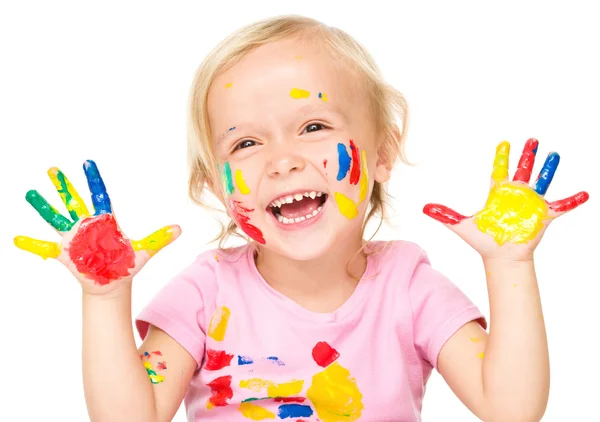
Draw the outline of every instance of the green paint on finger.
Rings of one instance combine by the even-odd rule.
[[[70,220],[63,216],[53,207],[35,190],[29,190],[26,195],[26,199],[36,210],[44,220],[57,230],[63,232],[69,231],[73,225]]]

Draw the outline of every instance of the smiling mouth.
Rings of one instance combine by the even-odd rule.
[[[321,211],[329,196],[323,192],[309,191],[301,193],[297,193],[292,195],[286,195],[279,198],[270,203],[268,207],[278,221],[283,224],[293,224],[302,222],[318,215]]]

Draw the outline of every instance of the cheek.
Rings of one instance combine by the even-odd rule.
[[[235,164],[232,166],[230,162],[226,162],[218,167],[221,181],[222,189],[226,197],[234,197],[241,200],[248,199],[247,196],[252,193],[253,181],[252,179],[253,173],[247,169],[245,169],[241,166],[236,168]]]

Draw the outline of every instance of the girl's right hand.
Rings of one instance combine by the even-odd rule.
[[[56,168],[51,168],[48,173],[70,214],[72,221],[59,213],[35,189],[27,192],[26,199],[38,212],[63,238],[60,242],[43,241],[23,236],[15,237],[14,242],[17,247],[38,255],[45,259],[50,257],[58,260],[68,268],[81,284],[84,292],[92,294],[105,294],[116,290],[130,283],[134,275],[138,273],[153,255],[176,239],[181,233],[180,227],[176,225],[166,226],[139,241],[132,241],[122,233],[113,214],[110,200],[97,167],[93,161],[89,160],[83,164],[95,212],[91,215],[82,199],[62,172]]]

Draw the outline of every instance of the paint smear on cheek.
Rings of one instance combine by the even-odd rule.
[[[323,165],[326,170],[327,166],[328,160],[326,159],[323,160]]]
[[[290,91],[290,96],[295,99],[300,99],[307,98],[310,96],[310,92],[302,89],[294,88]]]
[[[362,176],[360,180],[360,192],[359,201],[361,202],[365,200],[367,196],[369,186],[369,182],[367,162],[367,157],[366,152],[363,148],[362,153]]]
[[[483,210],[474,215],[474,220],[479,230],[492,236],[500,246],[506,242],[515,243],[525,243],[535,238],[544,225],[544,220],[548,219],[548,206],[545,200],[534,191],[528,187],[509,182],[495,183],[490,192],[486,205]]]
[[[226,333],[227,327],[231,313],[229,308],[225,306],[221,306],[216,309],[210,320],[208,331],[208,335],[216,341],[222,341],[224,338]]]
[[[225,86],[225,88],[230,88],[232,85],[232,83],[227,83]]]
[[[233,215],[234,220],[247,235],[257,242],[262,244],[266,243],[263,236],[262,232],[258,228],[253,225],[249,223],[250,217],[247,215],[255,210],[246,208],[238,201],[231,200],[230,203],[230,209]]]
[[[229,195],[233,194],[235,190],[233,183],[233,181],[231,169],[229,162],[225,162],[223,167],[225,186],[226,193]]]
[[[236,184],[240,192],[240,193],[245,195],[250,193],[250,190],[245,181],[243,177],[241,169],[237,169],[235,173],[235,178]]]
[[[112,214],[101,214],[101,216],[85,219],[81,224],[77,232],[71,241],[68,250],[69,255],[75,266],[77,271],[101,285],[105,285],[116,280],[129,275],[129,270],[135,266],[135,254],[131,242],[127,240],[119,230]]]
[[[364,406],[362,402],[362,395],[357,386],[355,379],[350,376],[350,372],[336,361],[323,371],[313,376],[312,380],[312,384],[307,391],[307,396],[312,402],[319,417],[322,422],[354,421],[359,419]]]
[[[352,140],[350,140],[350,147],[352,154],[352,167],[350,173],[350,184],[356,185],[359,181],[360,177],[360,165],[359,154],[358,149]]]
[[[232,376],[228,375],[217,378],[211,382],[206,385],[211,388],[212,394],[207,403],[206,406],[209,410],[216,406],[221,407],[228,405],[227,400],[233,398],[233,392],[231,386]]]
[[[349,198],[343,194],[339,192],[335,192],[335,199],[341,214],[345,216],[346,218],[351,219],[355,218],[358,214],[358,210],[354,201]]]
[[[338,161],[339,167],[337,176],[337,180],[339,181],[343,180],[346,176],[350,168],[351,159],[348,153],[344,144],[338,143],[337,147],[338,151]]]
[[[267,409],[249,402],[244,402],[240,404],[238,409],[245,417],[254,420],[275,419],[275,414]]]

